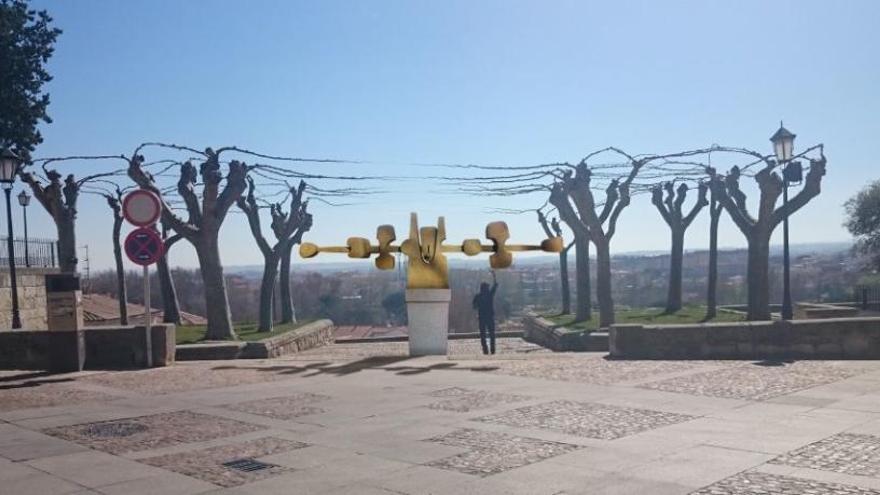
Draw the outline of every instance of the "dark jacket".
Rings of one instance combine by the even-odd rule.
[[[488,288],[488,284],[481,286],[481,290],[473,297],[473,308],[478,311],[478,315],[480,320],[490,319],[494,319],[494,298],[498,285],[496,281],[491,288]]]

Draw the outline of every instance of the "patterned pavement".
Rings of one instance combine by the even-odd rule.
[[[164,369],[47,375],[29,372],[2,372],[0,383],[0,493],[64,495],[145,495],[150,493],[232,495],[289,493],[424,494],[502,493],[535,495],[648,493],[660,495],[792,495],[797,494],[880,495],[880,362],[616,361],[597,353],[554,354],[519,339],[501,339],[497,356],[481,356],[477,340],[451,341],[449,357],[407,358],[407,343],[338,344],[283,358],[268,360],[187,363]]]

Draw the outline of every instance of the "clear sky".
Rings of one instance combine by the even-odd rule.
[[[841,226],[844,201],[880,173],[873,157],[880,128],[880,59],[879,1],[589,2],[499,1],[108,1],[36,1],[34,6],[48,9],[63,32],[51,63],[51,125],[44,126],[45,141],[34,156],[128,153],[142,141],[177,142],[196,147],[236,145],[276,154],[375,161],[375,165],[303,165],[302,171],[420,176],[439,172],[395,163],[432,162],[524,165],[557,161],[576,161],[590,151],[614,144],[633,153],[667,152],[721,144],[771,151],[768,139],[782,120],[798,137],[796,148],[823,142],[829,161],[822,195],[792,218],[792,239],[796,242],[837,241],[850,238]],[[307,240],[340,244],[350,235],[373,237],[377,224],[394,223],[401,238],[406,232],[409,211],[418,211],[424,224],[446,214],[450,242],[480,236],[488,220],[506,219],[514,241],[533,242],[542,237],[534,216],[505,216],[486,212],[487,207],[529,208],[544,203],[543,195],[503,199],[442,194],[427,180],[390,185],[391,194],[358,200],[360,205],[334,208],[314,204],[315,225]],[[616,252],[667,249],[669,233],[646,196],[623,213],[613,245]],[[89,244],[93,269],[111,266],[109,211],[101,198],[83,197],[78,219],[79,244]],[[241,215],[232,215],[222,234],[222,253],[227,264],[256,264],[262,261]],[[33,235],[55,237],[48,216],[36,204],[29,209]],[[685,247],[699,250],[707,245],[705,214],[690,230]],[[720,245],[744,246],[742,234],[725,218]],[[174,247],[172,264],[196,265],[191,249]],[[69,166],[79,174],[105,169],[109,164]]]

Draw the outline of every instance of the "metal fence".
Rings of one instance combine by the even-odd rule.
[[[23,267],[32,267],[49,268],[57,266],[56,247],[56,241],[47,239],[37,239],[29,238],[26,243],[25,240],[20,238],[13,238],[14,252],[14,261],[16,266]],[[9,265],[8,237],[0,237],[0,270],[7,268]]]
[[[880,285],[860,285],[855,288],[855,298],[862,310],[880,310]]]

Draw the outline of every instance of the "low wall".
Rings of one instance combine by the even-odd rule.
[[[58,269],[16,267],[16,276],[19,307],[19,312],[23,329],[48,329],[45,279],[45,275],[51,273],[58,273]],[[0,330],[6,330],[11,329],[12,308],[11,278],[7,267],[5,271],[0,271]]]
[[[611,357],[633,359],[777,359],[781,358],[802,359],[880,359],[880,318],[863,317],[809,320],[720,323],[678,325],[613,325],[610,330],[609,348]]]
[[[334,323],[326,319],[310,323],[284,334],[254,342],[214,342],[202,344],[191,344],[176,346],[176,359],[180,361],[197,360],[256,359],[272,358],[299,352],[332,343],[334,339],[333,334]]]
[[[0,369],[28,369],[66,371],[85,369],[146,368],[146,329],[142,326],[117,327],[89,328],[79,331],[21,330],[0,332]],[[151,326],[153,366],[167,366],[174,363],[175,325],[162,324]]]
[[[827,304],[815,303],[796,303],[794,310],[794,318],[798,320],[811,319],[846,318],[855,317],[859,315],[860,311],[857,307],[849,306]]]
[[[555,351],[563,352],[567,351],[584,352],[603,352],[608,351],[608,333],[596,331],[591,333],[583,332],[571,332],[564,328],[553,324],[552,322],[534,314],[530,314],[523,318],[524,331],[522,335],[524,339]]]

